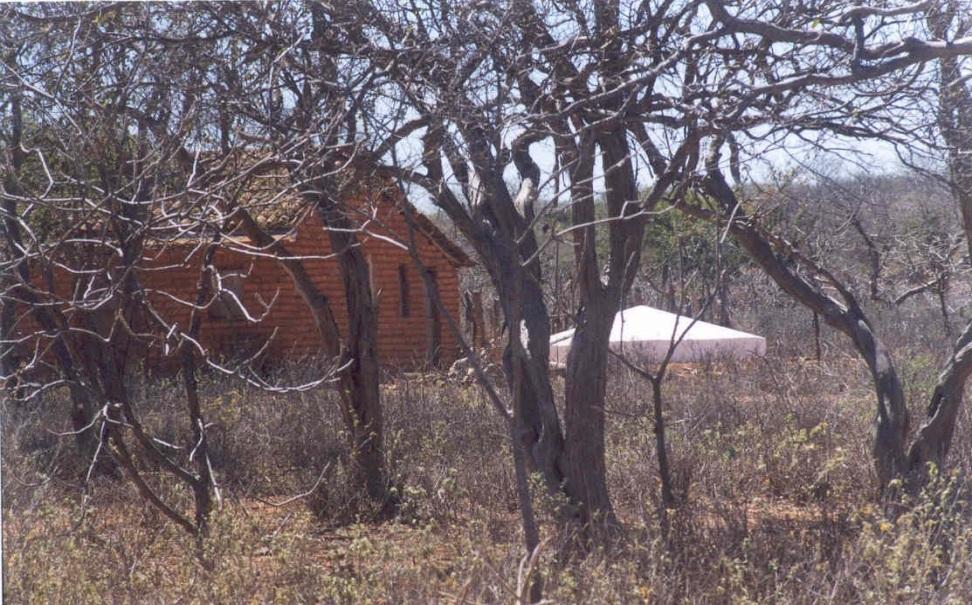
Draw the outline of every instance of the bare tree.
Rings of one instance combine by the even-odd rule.
[[[732,171],[738,178],[740,163],[793,137],[811,137],[815,132],[859,137],[873,131],[847,122],[850,116],[875,111],[908,87],[897,85],[859,108],[847,102],[846,90],[920,67],[937,58],[959,56],[972,51],[972,41],[962,38],[946,42],[901,36],[904,28],[919,26],[924,5],[885,9],[828,3],[799,8],[776,2],[751,2],[732,7],[718,2],[661,3],[641,9],[612,2],[560,5],[516,2],[494,7],[382,6],[383,10],[354,12],[364,25],[359,38],[371,42],[367,52],[386,66],[407,111],[425,123],[420,167],[398,158],[395,169],[403,178],[426,189],[475,248],[502,298],[509,334],[505,364],[533,466],[542,471],[551,489],[561,486],[577,505],[583,522],[613,521],[605,480],[603,398],[610,320],[623,302],[640,261],[644,224],[662,198],[685,190],[706,144],[715,151],[728,144]],[[577,333],[568,366],[563,436],[543,371],[549,315],[537,291],[543,278],[536,260],[548,243],[537,237],[550,207],[537,208],[538,190],[562,181],[571,212],[571,227],[550,235],[571,238],[578,275]],[[907,414],[885,351],[851,305],[837,313],[871,359],[879,388],[879,453],[882,483],[901,469],[903,455],[893,443],[907,432]],[[545,143],[555,151],[555,169],[544,175],[531,149]],[[639,195],[638,172],[642,168],[654,176],[648,191]],[[506,184],[508,162],[519,178],[519,187]],[[715,177],[722,155],[714,155],[707,170]],[[603,193],[594,185],[603,176]]]
[[[887,486],[894,478],[907,475],[912,467],[905,447],[909,429],[909,412],[891,354],[879,338],[861,305],[843,282],[791,244],[764,229],[756,217],[750,217],[724,175],[722,147],[729,144],[728,166],[738,181],[739,136],[766,143],[776,132],[786,138],[797,136],[810,141],[820,133],[867,138],[888,138],[887,133],[873,126],[889,119],[885,110],[901,99],[910,100],[911,85],[921,81],[922,67],[928,60],[954,58],[968,53],[969,38],[921,40],[921,21],[929,6],[925,2],[886,9],[864,6],[847,9],[836,4],[816,6],[812,9],[790,9],[770,3],[763,7],[770,11],[756,18],[750,7],[741,7],[735,14],[720,2],[706,2],[707,9],[726,31],[745,44],[747,40],[761,49],[757,56],[764,67],[749,71],[758,81],[740,82],[725,89],[721,131],[710,143],[704,178],[699,180],[699,190],[719,204],[718,219],[726,222],[742,247],[789,294],[849,337],[871,370],[877,397],[875,463],[880,486]],[[880,106],[863,99],[848,113],[848,101],[842,89],[849,86],[877,87]],[[716,217],[688,203],[685,210],[698,216]],[[902,74],[905,69],[911,77],[886,80],[889,74]],[[872,123],[857,117],[869,115],[883,116]],[[903,28],[909,28],[917,35],[901,38]],[[778,16],[772,24],[766,21],[769,13]],[[807,270],[805,277],[796,268]]]
[[[164,96],[172,90],[159,73],[184,67],[179,57],[158,57],[150,45],[115,46],[107,43],[125,17],[102,9],[77,11],[48,7],[12,15],[18,25],[42,23],[49,27],[45,40],[33,35],[21,41],[21,53],[4,64],[4,81],[8,83],[15,126],[11,137],[3,191],[5,232],[11,265],[16,271],[13,287],[4,292],[4,307],[27,309],[16,325],[17,342],[34,350],[33,360],[17,369],[27,387],[23,394],[29,401],[63,385],[71,395],[73,432],[81,441],[83,458],[94,470],[106,452],[123,469],[144,497],[170,518],[192,534],[204,535],[215,484],[206,449],[204,420],[191,374],[186,375],[189,420],[195,438],[188,458],[197,462],[198,474],[189,470],[162,448],[173,447],[152,437],[141,421],[129,389],[131,362],[139,348],[181,336],[180,330],[157,331],[139,274],[147,248],[159,243],[169,225],[157,219],[157,204],[175,195],[170,171],[173,146],[154,137],[145,116],[159,115],[178,124],[195,119],[191,106],[176,107]],[[192,489],[195,497],[195,521],[173,508],[150,486],[138,461],[143,457]],[[193,372],[192,352],[186,352],[184,370]],[[48,368],[54,368],[62,379],[51,380]]]
[[[31,367],[52,366],[61,379],[39,383],[40,390],[68,386],[74,427],[89,452],[105,443],[89,437],[97,419],[117,460],[140,482],[129,438],[185,484],[215,489],[212,474],[192,456],[193,471],[178,463],[143,430],[125,389],[126,353],[142,345],[179,353],[196,453],[205,450],[204,424],[194,381],[198,363],[262,384],[246,364],[221,367],[198,342],[199,312],[213,299],[209,264],[202,261],[194,300],[177,300],[190,322],[166,318],[139,277],[147,250],[172,246],[178,237],[195,241],[194,258],[205,257],[233,229],[248,234],[248,253],[275,257],[310,306],[327,356],[335,360],[355,482],[370,499],[387,503],[375,300],[368,263],[358,244],[374,214],[368,197],[393,179],[423,194],[447,215],[479,257],[500,299],[506,327],[504,359],[514,460],[521,488],[529,471],[539,472],[550,492],[567,496],[562,518],[579,523],[589,539],[611,535],[618,526],[607,485],[605,393],[611,325],[640,270],[646,225],[671,201],[680,201],[685,213],[723,225],[771,278],[853,342],[871,370],[877,397],[875,460],[881,486],[945,452],[971,358],[967,333],[960,338],[917,444],[908,452],[909,413],[894,362],[852,290],[820,262],[768,229],[747,207],[739,186],[745,165],[796,140],[825,148],[831,136],[883,139],[907,145],[907,137],[886,127],[928,82],[928,65],[941,61],[941,125],[950,138],[952,180],[963,192],[965,172],[968,89],[957,62],[972,51],[960,3],[856,5],[759,0],[731,3],[689,0],[564,2],[514,0],[498,3],[401,2],[165,5],[102,5],[5,9],[16,24],[4,42],[4,104],[12,118],[4,145],[4,372],[21,322],[14,309],[28,302],[38,345]],[[350,328],[342,336],[329,302],[308,277],[303,261],[262,228],[245,193],[248,179],[269,174],[285,184],[271,206],[290,194],[319,217],[342,278]],[[577,300],[561,417],[548,371],[551,324],[541,257],[562,244],[572,250]],[[74,280],[71,294],[57,292],[55,274],[66,271]],[[202,527],[169,507],[167,514],[194,531]],[[422,272],[430,300],[435,300],[434,279]],[[57,218],[40,235],[45,210]],[[142,479],[145,496],[164,506]],[[197,490],[197,506],[208,508],[207,496]],[[697,204],[692,189],[716,205]],[[51,28],[42,41],[37,25]]]
[[[121,467],[144,498],[168,518],[195,536],[204,537],[218,488],[208,452],[207,424],[196,381],[200,364],[272,389],[252,368],[253,357],[236,361],[235,367],[222,366],[199,340],[202,317],[226,292],[213,276],[212,257],[235,218],[221,211],[215,201],[242,193],[234,182],[207,182],[197,173],[198,161],[184,163],[186,149],[207,136],[203,104],[196,102],[202,87],[191,44],[176,52],[146,24],[157,23],[160,8],[105,6],[93,7],[52,6],[4,9],[11,22],[32,35],[19,40],[20,52],[9,56],[3,67],[4,96],[15,124],[6,141],[2,196],[6,259],[3,269],[10,286],[1,293],[5,312],[13,315],[12,325],[4,325],[4,353],[15,347],[30,354],[13,370],[24,406],[64,387],[72,400],[72,433],[79,438],[88,478],[107,456]],[[134,361],[144,357],[164,367],[170,359],[183,374],[188,440],[182,445],[159,440],[143,421],[132,387]],[[182,254],[175,263],[199,269],[196,288],[170,290],[146,284],[145,277],[167,270],[168,253]],[[195,512],[191,516],[169,501],[149,475],[160,468],[165,483],[172,481],[192,491]],[[193,32],[200,20],[171,20],[173,36]],[[266,316],[266,309],[246,318],[257,324]],[[332,373],[327,372],[310,387],[327,381]],[[126,43],[114,43],[123,31]]]
[[[939,86],[937,98],[939,132],[946,145],[950,189],[961,213],[967,246],[972,254],[972,96],[967,75],[963,74],[961,61],[955,57],[947,57],[940,62],[938,72]],[[959,410],[963,402],[965,384],[972,371],[972,324],[969,324],[956,340],[952,351],[939,377],[927,409],[927,421],[920,427],[909,452],[909,462],[912,472],[922,471],[928,462],[941,467],[950,448]],[[969,4],[951,0],[929,10],[927,18],[931,33],[939,39],[950,40],[968,35],[972,27],[968,17]]]
[[[344,419],[351,441],[354,479],[374,502],[388,503],[388,479],[385,472],[379,366],[377,355],[377,304],[372,294],[370,268],[357,239],[362,226],[353,202],[369,195],[367,184],[368,171],[357,166],[357,134],[355,126],[362,97],[368,93],[371,74],[356,68],[356,58],[343,47],[339,29],[329,23],[330,16],[321,6],[275,5],[212,6],[219,18],[228,20],[230,31],[247,42],[249,55],[263,57],[255,62],[220,65],[226,76],[221,102],[238,113],[234,119],[246,137],[234,137],[241,146],[258,140],[271,152],[268,163],[289,174],[292,187],[320,218],[341,273],[349,322],[347,332],[340,337],[329,303],[302,275],[302,271],[281,244],[271,244],[265,234],[259,234],[253,221],[243,219],[250,236],[279,252],[293,280],[316,316],[326,352],[336,355],[342,368],[340,383]],[[261,92],[253,97],[254,87]],[[284,94],[293,100],[285,103]]]

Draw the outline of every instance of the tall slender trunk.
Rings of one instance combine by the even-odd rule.
[[[339,364],[338,384],[342,417],[348,435],[352,464],[352,479],[368,497],[384,504],[388,496],[382,445],[381,409],[377,355],[377,324],[370,290],[370,275],[366,261],[351,238],[352,234],[328,230],[332,250],[348,252],[337,255],[348,304],[349,328],[347,339],[342,337],[329,300],[313,281],[302,261],[294,256],[281,241],[274,239],[241,207],[234,210],[239,215],[242,229],[254,243],[274,254],[310,310],[320,336],[324,352]],[[304,194],[321,215],[317,190],[310,190]],[[334,220],[341,218],[329,215]]]
[[[426,359],[426,365],[432,369],[441,369],[441,319],[438,308],[433,301],[438,294],[438,285],[436,271],[428,268],[429,279],[423,280],[426,285],[427,344]]]
[[[190,459],[195,461],[196,475],[191,487],[193,491],[196,529],[200,536],[205,536],[208,530],[208,524],[216,483],[210,463],[205,420],[198,392],[198,382],[196,376],[196,350],[187,342],[183,341],[181,345],[180,358],[186,402],[192,437],[192,447]],[[200,311],[211,297],[213,272],[211,266],[218,240],[218,235],[204,256],[198,282],[195,306],[192,312],[187,331],[189,338],[198,340],[202,324],[202,317]]]
[[[209,515],[212,508],[212,492],[214,481],[210,467],[208,449],[208,442],[198,394],[198,383],[196,377],[196,362],[193,348],[186,343],[181,354],[182,375],[193,440],[193,455],[196,465],[196,479],[192,485],[195,513],[195,521],[197,530],[202,536],[207,532]]]
[[[660,375],[651,380],[653,408],[653,432],[655,436],[656,454],[658,460],[659,474],[661,485],[662,504],[665,509],[673,508],[676,504],[666,442],[666,429],[664,420],[663,399],[662,389],[664,376]],[[667,513],[663,512],[663,519],[667,520]]]
[[[382,410],[380,392],[380,368],[377,349],[377,309],[371,289],[370,268],[353,232],[354,226],[337,202],[325,195],[312,194],[317,212],[328,233],[332,251],[336,254],[344,288],[348,317],[348,331],[343,347],[341,363],[348,366],[344,371],[349,380],[340,384],[347,392],[345,414],[345,423],[350,433],[354,482],[364,487],[369,497],[376,502],[386,502],[388,498],[388,484],[385,472]]]
[[[408,234],[409,252],[414,265],[422,277],[431,302],[444,318],[461,348],[468,357],[482,387],[507,424],[513,457],[516,490],[527,557],[531,556],[539,546],[540,535],[533,505],[530,483],[530,457],[529,442],[523,439],[522,406],[515,405],[511,413],[505,407],[496,391],[486,376],[476,351],[477,325],[482,326],[482,304],[480,292],[466,292],[467,306],[472,312],[473,333],[470,343],[465,342],[459,323],[450,315],[441,298],[430,273],[418,254],[415,239],[415,224],[411,209],[406,207],[404,214],[409,228]],[[538,574],[534,574],[529,589],[530,603],[540,602],[542,597],[542,581]],[[517,385],[523,383],[523,367],[510,363],[508,367],[511,384]],[[508,349],[511,362],[515,343],[511,341]]]
[[[819,314],[813,311],[812,318],[812,323],[814,339],[814,349],[816,361],[821,361],[822,357],[821,332],[819,318]]]
[[[949,317],[949,313],[947,301],[947,277],[943,274],[936,289],[936,293],[942,318],[944,332],[947,338],[952,339],[953,335],[952,329]]]

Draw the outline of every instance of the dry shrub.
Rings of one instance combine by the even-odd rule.
[[[397,518],[378,524],[356,505],[346,482],[346,445],[334,392],[327,389],[285,394],[264,392],[224,377],[209,376],[201,387],[207,414],[212,422],[212,456],[224,496],[205,546],[208,568],[195,559],[192,541],[146,506],[127,483],[98,478],[84,502],[71,440],[51,433],[63,429],[64,401],[55,396],[26,408],[6,404],[3,428],[5,596],[10,602],[513,602],[523,573],[509,446],[503,425],[477,388],[433,374],[389,376],[383,389],[388,463],[400,504]],[[953,456],[955,473],[935,481],[903,516],[885,517],[876,503],[869,451],[873,404],[866,370],[848,351],[831,344],[823,362],[777,356],[754,362],[675,368],[664,389],[675,482],[684,503],[670,515],[671,532],[661,536],[657,473],[647,385],[635,375],[613,368],[608,397],[608,458],[612,496],[626,531],[622,543],[581,558],[553,528],[554,503],[537,482],[535,493],[546,542],[537,569],[553,602],[739,603],[744,602],[969,602],[972,591],[967,553],[972,545],[972,524],[964,503],[965,478],[972,456],[963,432],[970,415],[964,411]],[[133,393],[148,428],[176,446],[189,439],[177,382],[157,380],[139,382]],[[902,359],[902,373],[917,382],[933,380],[936,351],[913,345]],[[149,478],[170,501],[189,508],[188,496],[154,472]],[[312,487],[325,467],[328,471],[313,494],[281,507],[270,505]],[[278,370],[274,379],[298,381],[307,367]]]

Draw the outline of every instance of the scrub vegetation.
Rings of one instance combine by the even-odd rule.
[[[0,378],[2,382],[3,596],[7,602],[901,603],[972,603],[969,409],[964,396],[972,367],[972,8],[968,0],[848,2],[769,0],[383,0],[282,2],[8,3],[0,5]],[[765,336],[768,354],[744,359],[708,358],[686,365],[626,356],[609,343],[616,312],[641,303]],[[391,310],[427,338],[412,367],[394,367],[381,352]],[[306,318],[305,359],[291,358],[273,311]],[[574,329],[564,368],[550,368],[550,335]],[[429,264],[429,251],[450,257],[448,276]],[[372,263],[377,243],[396,254],[394,263]],[[260,287],[281,282],[294,294],[283,301]],[[296,215],[313,228],[297,239]]]
[[[787,321],[799,327],[778,335],[766,360],[675,369],[665,386],[675,490],[682,503],[671,515],[668,538],[660,534],[659,489],[646,386],[640,377],[615,368],[608,391],[609,487],[626,536],[609,548],[581,555],[571,538],[556,532],[556,505],[537,490],[536,509],[546,538],[533,565],[523,563],[514,476],[504,426],[476,387],[445,376],[402,377],[385,382],[389,467],[400,502],[395,516],[380,523],[350,505],[345,450],[334,394],[274,395],[219,380],[203,381],[203,399],[212,416],[212,460],[224,494],[200,557],[194,540],[142,501],[136,491],[103,478],[81,489],[75,459],[48,419],[65,405],[56,399],[34,410],[7,409],[4,435],[4,593],[9,602],[125,602],[515,602],[529,574],[542,578],[545,597],[555,602],[792,602],[964,602],[972,597],[968,551],[972,534],[964,476],[972,463],[972,441],[957,438],[950,474],[936,478],[902,515],[887,516],[878,499],[867,446],[871,420],[867,370],[851,353],[824,335],[826,354],[822,362],[799,357],[813,348],[808,318],[782,309],[764,317],[767,325]],[[171,442],[184,442],[176,387],[156,382],[139,393],[148,424]],[[906,373],[928,384],[935,381],[932,350],[909,349]],[[185,507],[191,504],[162,479],[159,490]],[[963,413],[960,435],[971,420]]]

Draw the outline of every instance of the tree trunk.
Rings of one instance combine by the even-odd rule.
[[[972,371],[972,323],[970,323],[954,344],[952,354],[940,376],[931,398],[925,423],[920,427],[908,453],[908,460],[912,476],[912,490],[923,485],[928,462],[941,467],[950,448],[959,411],[963,402],[965,384]],[[939,64],[938,127],[948,147],[947,154],[951,192],[960,209],[967,246],[972,255],[972,152],[972,95],[955,57],[942,58]],[[929,28],[936,37],[944,39],[952,22],[958,17],[956,4],[949,2],[934,6],[928,14]],[[943,275],[938,286],[938,294],[946,332],[950,331],[945,296],[947,275]]]
[[[466,291],[464,297],[467,318],[470,334],[470,343],[474,349],[479,349],[485,346],[487,341],[485,329],[484,310],[482,296],[482,292],[478,290],[476,291]]]
[[[14,328],[16,321],[16,305],[13,299],[0,294],[0,380],[4,381],[5,388],[13,400],[18,400],[23,396],[18,387],[19,378],[15,376],[20,366],[17,347],[12,341],[14,337]],[[4,280],[0,285],[2,293],[11,292],[15,285]]]
[[[78,370],[77,355],[72,352],[72,347],[68,338],[67,329],[38,299],[30,287],[30,276],[27,260],[21,260],[17,265],[17,273],[20,284],[14,288],[10,296],[5,300],[5,309],[14,300],[24,301],[38,325],[52,341],[51,347],[59,370],[68,387],[71,405],[69,415],[79,455],[85,464],[89,464],[98,449],[99,438],[89,426],[95,414],[87,384]],[[15,216],[13,202],[5,199],[4,204],[7,217],[4,231],[11,250],[22,250],[18,225],[10,217]],[[100,471],[111,472],[112,465],[104,459],[97,467]]]
[[[432,272],[427,270],[418,253],[415,241],[415,227],[411,209],[406,208],[405,216],[409,229],[409,253],[417,270],[423,279],[430,301],[444,317],[463,351],[467,356],[482,387],[507,424],[513,457],[517,498],[519,505],[527,557],[531,556],[539,546],[539,532],[532,500],[529,476],[530,440],[521,438],[528,433],[523,430],[525,426],[518,414],[522,413],[523,405],[514,407],[512,415],[505,407],[482,368],[475,347],[476,343],[477,325],[482,326],[482,299],[480,291],[464,293],[468,319],[471,311],[473,325],[471,346],[464,342],[461,328],[445,307],[433,280]],[[523,383],[523,368],[512,363],[513,345],[511,341],[509,369],[511,384],[518,385]],[[542,597],[542,579],[535,574],[529,587],[530,603],[540,602]]]
[[[517,165],[523,176],[523,205],[518,209],[496,164],[484,159],[490,157],[490,144],[478,129],[464,130],[463,135],[469,145],[475,170],[458,161],[441,129],[432,127],[424,138],[425,150],[424,165],[433,182],[444,183],[442,159],[448,160],[473,203],[470,207],[460,202],[447,186],[431,190],[439,207],[446,212],[474,247],[490,277],[498,298],[493,307],[493,327],[498,325],[498,312],[501,307],[507,331],[507,342],[503,355],[503,367],[513,400],[514,435],[526,452],[531,469],[541,473],[550,493],[564,493],[564,441],[549,375],[550,319],[544,299],[536,238],[527,215],[532,216],[530,190],[535,191],[539,167]],[[516,163],[525,161],[521,154],[514,154]]]
[[[198,534],[203,537],[207,534],[209,517],[212,507],[212,496],[217,487],[210,464],[206,426],[198,391],[198,384],[196,376],[196,350],[188,342],[182,341],[180,354],[183,379],[189,421],[193,440],[190,460],[195,459],[196,476],[192,486],[195,510],[195,522]],[[211,265],[216,249],[217,239],[211,245],[204,256],[198,282],[195,307],[192,311],[187,331],[188,336],[194,340],[198,340],[202,324],[200,309],[204,308],[211,295],[213,278]]]
[[[617,524],[610,498],[606,478],[607,472],[605,460],[605,418],[604,405],[606,390],[608,343],[617,305],[589,306],[583,308],[579,314],[567,361],[565,399],[565,420],[567,439],[566,455],[569,494],[579,504],[582,522],[594,529]]]
[[[31,273],[20,225],[16,219],[19,215],[16,202],[6,196],[3,200],[3,230],[9,258],[16,262],[12,276],[18,283],[4,302],[4,307],[12,313],[15,306],[11,301],[23,301],[42,330],[53,340],[52,349],[60,371],[68,386],[71,403],[70,417],[80,457],[86,461],[91,460],[98,448],[98,440],[93,430],[85,430],[93,418],[94,411],[84,384],[77,372],[76,355],[72,355],[72,350],[65,331],[66,327],[62,317],[55,317],[53,312],[44,307],[31,289]],[[11,113],[11,135],[5,150],[3,188],[5,192],[21,197],[27,197],[19,179],[19,172],[24,160],[24,153],[21,142],[23,128],[21,100],[18,92],[10,97]],[[98,466],[109,471],[111,466]]]
[[[666,442],[666,431],[664,419],[662,384],[664,375],[658,375],[651,381],[652,391],[654,423],[653,430],[655,436],[656,454],[658,459],[659,475],[661,483],[662,504],[665,509],[674,508],[676,504]],[[667,520],[667,512],[663,510],[663,520]]]
[[[946,337],[951,340],[953,336],[948,310],[947,297],[947,284],[948,280],[945,274],[943,274],[939,281],[936,291],[943,323],[943,327]]]
[[[908,454],[909,466],[919,482],[927,464],[932,463],[940,468],[950,448],[958,413],[963,401],[965,383],[972,372],[972,323],[970,323],[956,342],[952,354],[935,387],[928,409],[928,420],[920,427]]]
[[[830,325],[849,336],[870,370],[877,400],[873,457],[880,488],[884,490],[893,479],[904,475],[908,469],[905,447],[910,419],[899,377],[889,352],[883,343],[874,333],[868,320],[852,295],[835,280],[833,285],[840,290],[846,304],[842,305],[798,274],[784,257],[777,254],[769,240],[743,212],[734,193],[719,170],[710,168],[703,182],[706,192],[721,205],[724,218],[731,218],[730,231],[755,262],[787,293],[819,315]],[[698,214],[691,206],[685,205],[686,212]]]
[[[438,285],[436,272],[432,269],[428,269],[429,279],[423,281],[426,285],[427,344],[426,363],[429,368],[436,369],[441,369],[441,320],[438,308],[434,302],[438,293]]]
[[[580,308],[567,361],[565,394],[567,479],[568,492],[579,506],[582,522],[596,531],[615,528],[617,524],[608,488],[605,455],[605,401],[610,334],[614,319],[633,280],[639,264],[644,228],[643,215],[630,216],[639,210],[650,210],[657,199],[646,200],[640,208],[625,129],[616,128],[595,135],[602,152],[607,191],[606,200],[608,215],[616,220],[608,225],[609,250],[607,284],[603,283],[601,264],[598,259],[593,182],[595,140],[583,140],[577,148],[560,147],[573,167],[570,174],[573,227]]]
[[[198,395],[198,384],[196,378],[196,367],[194,351],[188,344],[184,344],[181,356],[182,373],[187,405],[193,438],[193,452],[196,463],[196,479],[192,484],[195,512],[195,522],[198,534],[204,535],[207,531],[209,514],[212,508],[212,500],[211,493],[214,483],[209,463],[208,448],[208,443]]]
[[[815,354],[815,358],[819,363],[822,359],[821,332],[819,318],[819,314],[813,311],[812,318],[812,322],[814,338]]]
[[[717,289],[718,297],[719,319],[722,325],[732,328],[734,326],[731,315],[730,292],[729,286],[721,275],[718,279]]]
[[[514,268],[512,272],[519,275],[519,280],[511,279],[513,283],[503,282],[503,287],[498,289],[508,324],[508,340],[503,356],[503,366],[513,397],[514,432],[518,441],[527,453],[530,466],[541,473],[544,478],[549,492],[556,493],[564,490],[564,443],[549,377],[549,319],[539,286],[524,274],[524,269]]]
[[[362,295],[356,285],[353,293],[346,288],[349,281],[362,284],[367,292],[365,302],[370,305],[370,276],[367,270],[367,263],[356,246],[353,250],[360,258],[358,262],[364,267],[363,275],[355,265],[348,270],[344,253],[338,257],[348,299],[349,333],[346,343],[342,342],[340,331],[328,299],[315,284],[300,259],[295,258],[282,242],[269,235],[242,208],[237,208],[242,227],[254,243],[272,252],[290,277],[296,289],[308,306],[314,319],[325,353],[342,367],[349,365],[337,374],[342,416],[348,434],[351,451],[354,480],[370,498],[383,503],[387,500],[387,488],[381,443],[381,415],[377,360],[354,361],[358,357],[375,354],[376,332],[372,330],[369,344],[356,342],[353,335],[362,334],[368,338],[367,324],[370,320],[376,330],[374,311],[368,314],[361,307]],[[347,243],[341,240],[341,248],[334,245],[333,237],[340,232],[329,231],[333,251],[343,250]],[[317,205],[317,194],[311,191],[310,198]],[[377,440],[370,437],[371,431],[377,431]],[[372,388],[366,384],[369,380],[373,382]]]
[[[311,193],[318,214],[327,231],[332,250],[337,256],[345,294],[348,317],[348,332],[341,359],[341,365],[349,364],[345,372],[349,380],[340,384],[348,393],[346,400],[350,405],[345,407],[345,423],[350,433],[354,481],[365,488],[367,494],[373,501],[385,503],[388,499],[388,485],[385,473],[383,441],[383,424],[380,391],[380,369],[377,353],[377,310],[371,289],[371,277],[367,261],[358,245],[353,225],[337,202],[325,195]]]

